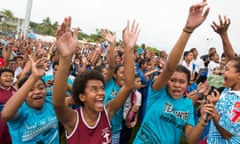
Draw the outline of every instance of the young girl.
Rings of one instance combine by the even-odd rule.
[[[136,125],[138,120],[138,112],[141,105],[142,100],[142,96],[140,92],[138,90],[141,86],[141,80],[139,75],[135,74],[135,87],[134,89],[129,96],[125,102],[123,108],[123,116],[122,127],[120,136],[120,140],[119,143],[122,144],[128,144],[130,140],[132,134],[131,134],[133,129]]]
[[[114,99],[105,106],[104,105],[104,99],[105,95],[104,88],[104,78],[102,74],[96,71],[90,71],[84,72],[77,76],[74,82],[73,87],[73,98],[80,107],[75,110],[70,109],[64,102],[66,87],[66,81],[68,74],[68,68],[71,63],[72,57],[77,46],[77,29],[74,30],[73,37],[71,34],[71,18],[69,17],[64,19],[64,21],[61,25],[57,31],[57,44],[60,55],[58,71],[57,70],[56,78],[54,82],[53,97],[54,107],[58,118],[66,130],[67,140],[68,144],[86,143],[90,144],[105,143],[111,144],[111,130],[109,122],[112,118],[115,113],[124,103],[126,99],[132,90],[134,86],[134,70],[133,49],[139,34],[138,24],[133,23],[131,28],[128,23],[126,27],[123,31],[123,40],[125,48],[124,51],[124,66],[129,70],[125,72],[125,83],[119,92],[116,98]]]
[[[208,111],[207,111],[212,118],[209,131],[207,143],[219,143],[223,144],[228,143],[240,143],[240,115],[239,116],[240,110],[240,57],[235,57],[233,49],[228,37],[227,31],[230,24],[230,19],[224,16],[224,21],[219,15],[219,24],[213,23],[212,27],[215,32],[219,34],[222,40],[224,51],[224,53],[229,60],[225,67],[223,75],[224,79],[224,84],[225,88],[221,94],[217,103],[213,106],[214,101],[212,101],[212,97],[207,97],[212,103],[208,104]]]
[[[24,79],[20,81],[18,90],[15,95],[10,98],[5,105],[2,112],[2,119],[8,123],[10,134],[12,139],[12,143],[24,143],[28,144],[37,143],[54,143],[59,144],[58,122],[52,103],[51,96],[46,96],[46,88],[45,84],[41,78],[45,71],[44,64],[48,61],[44,58],[40,59],[35,62],[30,58],[32,63],[32,73],[29,77]]]
[[[168,60],[164,67],[162,72],[149,88],[146,109],[146,113],[142,123],[136,137],[134,141],[135,144],[158,143],[180,143],[180,139],[183,132],[185,133],[186,139],[188,143],[197,143],[198,140],[205,126],[205,122],[202,116],[198,124],[194,127],[194,122],[193,105],[191,100],[183,96],[188,84],[190,77],[190,72],[183,66],[176,66],[178,64],[186,44],[191,34],[206,18],[209,11],[209,7],[203,14],[203,8],[207,5],[205,1],[201,2],[201,3],[191,6],[189,11],[189,15],[184,29],[179,39],[175,45],[168,58]]]

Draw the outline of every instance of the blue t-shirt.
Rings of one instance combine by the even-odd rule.
[[[24,102],[18,110],[18,114],[16,118],[13,120],[7,123],[9,128],[9,130],[13,144],[26,144],[47,143],[58,144],[59,140],[58,121],[53,107],[52,102],[51,96],[46,96],[46,99],[42,109],[41,110],[37,110],[30,107]]]
[[[105,90],[105,95],[104,104],[107,105],[109,101],[113,100],[117,95],[120,89],[120,86],[116,84],[116,82],[112,79],[111,79],[106,83]],[[120,131],[122,128],[122,123],[123,117],[122,112],[123,114],[123,108],[120,108],[114,115],[112,118],[111,123],[112,133],[114,134],[120,132]]]
[[[147,100],[146,111],[145,116],[136,137],[134,141],[135,144],[145,144],[149,143],[154,144],[167,143],[179,143],[182,133],[184,129],[187,124],[194,126],[195,125],[194,120],[194,111],[193,107],[192,100],[182,96],[178,99],[174,99],[169,96],[167,92],[166,85],[161,90],[155,91],[149,86],[149,95]]]
[[[51,81],[54,80],[54,75],[45,75],[47,76],[43,76],[42,78],[46,84],[50,79]],[[46,95],[51,96],[52,96],[53,89],[53,85],[51,85],[47,87],[46,90]],[[67,83],[68,85],[72,86],[73,82],[68,76]],[[66,93],[66,95],[70,95],[71,94],[68,90]]]
[[[138,50],[138,54],[141,55],[142,55],[143,51],[144,50],[140,47],[136,50]]]
[[[146,106],[147,99],[148,95],[148,89],[149,85],[151,82],[152,81],[147,81],[145,77],[145,73],[140,69],[136,71],[138,72],[137,73],[140,77],[142,86],[143,85],[146,85],[146,87],[141,88],[140,87],[139,92],[141,92],[142,96],[142,106],[140,108],[140,118],[139,116],[140,121],[142,121],[144,116],[145,116]]]

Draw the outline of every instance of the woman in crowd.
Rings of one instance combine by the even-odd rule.
[[[223,20],[221,16],[219,16],[219,24],[213,21],[212,27],[214,31],[220,35],[222,42],[225,56],[229,60],[225,67],[224,73],[223,73],[225,89],[223,91],[220,96],[221,97],[217,96],[218,100],[216,103],[216,98],[212,101],[212,97],[208,97],[209,101],[211,102],[208,106],[208,111],[207,111],[212,118],[211,122],[207,142],[210,144],[215,143],[228,144],[226,143],[236,144],[240,143],[240,122],[239,124],[240,118],[239,114],[240,112],[240,57],[235,57],[235,55],[231,44],[229,40],[227,31],[230,24],[230,19],[225,16]]]
[[[181,33],[180,37],[169,55],[168,60],[164,67],[162,72],[158,77],[156,81],[154,81],[149,90],[146,109],[146,113],[142,123],[136,137],[134,141],[135,144],[156,143],[180,143],[180,139],[183,132],[184,132],[186,139],[188,143],[197,143],[206,124],[203,115],[197,125],[195,127],[194,120],[194,115],[193,104],[191,100],[184,97],[184,93],[187,87],[188,83],[190,79],[190,72],[183,66],[178,66],[179,61],[181,57],[187,42],[190,37],[191,33],[200,25],[201,25],[206,18],[209,12],[209,8],[204,10],[207,4],[205,0],[200,3],[190,7],[187,21],[182,33]],[[204,113],[204,108],[201,112]]]
[[[71,33],[71,17],[67,17],[58,29],[56,34],[58,50],[60,54],[59,59],[59,65],[58,70],[56,74],[56,78],[54,82],[53,95],[53,101],[55,110],[58,118],[64,127],[66,131],[67,139],[67,143],[74,143],[72,144],[81,143],[95,144],[98,143],[111,143],[111,130],[109,121],[110,121],[115,113],[124,103],[127,98],[134,87],[134,70],[133,49],[136,43],[139,33],[138,24],[133,23],[130,27],[129,22],[123,32],[124,54],[124,67],[129,70],[125,72],[125,83],[114,100],[110,101],[105,107],[104,102],[105,93],[104,88],[104,78],[102,74],[95,70],[89,71],[84,72],[77,76],[74,82],[73,87],[73,91],[72,95],[74,100],[80,107],[75,110],[70,109],[64,102],[65,96],[64,94],[66,90],[66,81],[69,71],[67,67],[71,65],[72,57],[78,44],[77,35],[77,29],[74,30],[73,35]]]
[[[45,69],[47,65],[47,58],[42,58],[34,62],[30,56],[30,58],[32,65],[32,72],[30,76],[21,80],[19,83],[19,88],[17,92],[10,98],[4,106],[1,117],[4,121],[8,122],[9,130],[12,139],[12,143],[23,143],[27,144],[38,143],[54,143],[59,144],[58,122],[52,103],[52,96],[46,96],[46,86],[44,82],[41,78],[45,72]]]

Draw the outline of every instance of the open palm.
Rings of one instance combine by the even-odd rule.
[[[122,35],[123,43],[124,41],[124,46],[130,48],[134,48],[135,45],[138,38],[140,31],[138,27],[140,25],[134,21],[133,22],[130,28],[129,22],[129,20],[127,24],[127,25],[123,31]]]
[[[59,51],[61,55],[61,56],[66,57],[71,57],[74,53],[78,45],[77,32],[78,34],[77,29],[74,29],[73,35],[70,30],[71,26],[71,17],[68,17],[64,19],[64,21],[58,29],[56,35],[56,43]]]

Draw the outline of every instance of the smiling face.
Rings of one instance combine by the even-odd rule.
[[[141,81],[140,77],[136,77],[135,80],[135,87],[138,89],[142,88],[141,87]]]
[[[116,81],[116,82],[120,87],[124,85],[125,81],[124,76],[124,68],[125,67],[121,66],[117,69],[116,73],[114,73],[114,77]]]
[[[7,72],[2,72],[2,74],[0,76],[0,84],[2,87],[7,89],[7,88],[11,87],[12,83],[13,83],[14,75],[10,72],[9,72],[5,71]]]
[[[237,72],[236,66],[237,62],[235,61],[230,60],[226,65],[225,68],[223,75],[224,79],[224,86],[227,87],[231,88],[233,90],[240,90],[240,73],[238,70]]]
[[[99,80],[88,80],[84,94],[80,94],[79,97],[80,101],[84,103],[84,108],[87,108],[96,112],[100,112],[103,111],[104,105],[104,99],[105,95],[104,84]]]
[[[188,81],[187,76],[185,73],[181,72],[174,72],[169,81],[168,80],[167,89],[169,94],[172,98],[177,99],[183,95],[186,90],[188,85]]]
[[[44,82],[42,80],[38,80],[33,86],[30,92],[29,92],[27,97],[26,98],[26,103],[31,107],[39,110],[43,108],[42,107],[45,101],[46,93],[46,88]]]

